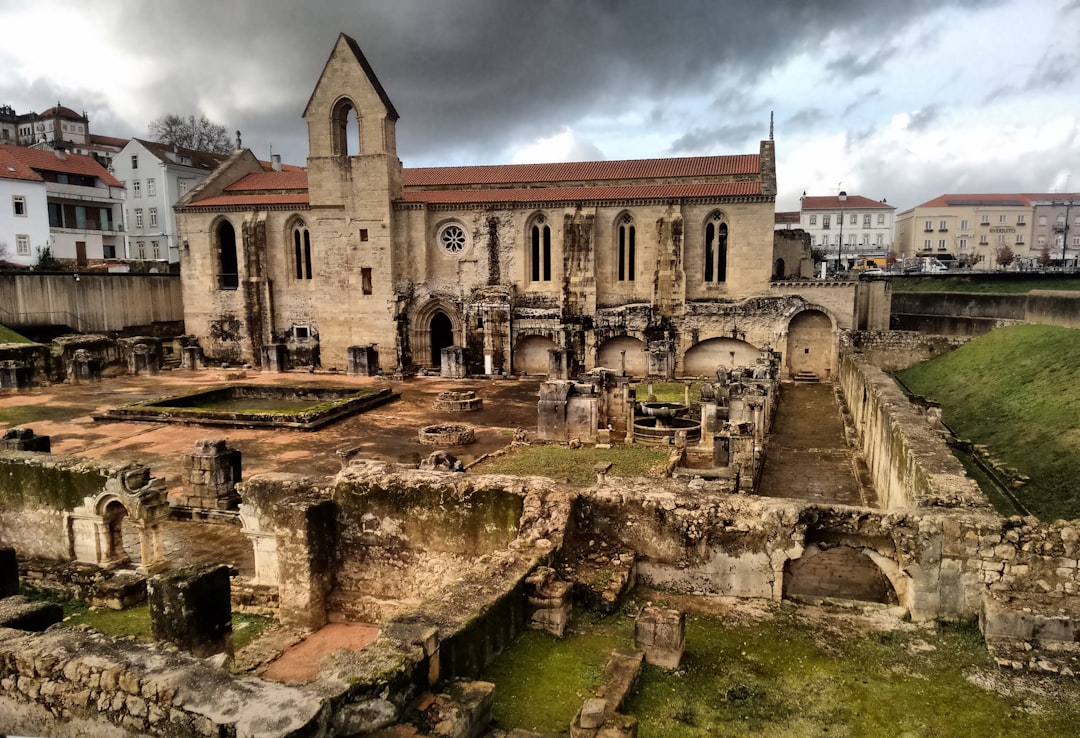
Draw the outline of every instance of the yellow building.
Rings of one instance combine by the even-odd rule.
[[[1006,247],[1017,257],[1027,256],[1032,240],[1032,198],[1037,196],[1025,194],[950,194],[941,196],[898,214],[896,218],[896,248],[900,257],[948,257],[961,265],[990,270],[998,268],[998,253]]]

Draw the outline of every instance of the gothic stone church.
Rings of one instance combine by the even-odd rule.
[[[373,346],[379,366],[386,373],[439,366],[445,348],[458,346],[469,374],[547,374],[551,349],[560,349],[575,371],[606,367],[637,376],[711,376],[719,366],[750,365],[765,346],[782,353],[785,372],[812,371],[823,379],[835,375],[838,332],[845,329],[887,329],[888,306],[885,283],[824,282],[788,278],[800,270],[798,254],[785,260],[774,247],[775,156],[773,140],[762,140],[758,154],[623,161],[405,169],[396,154],[397,111],[355,41],[340,35],[303,113],[309,132],[308,168],[266,172],[250,150],[239,150],[178,203],[185,322],[210,361],[265,363],[271,349],[293,366],[347,367],[350,346]]]

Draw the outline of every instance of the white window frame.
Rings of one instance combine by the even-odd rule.
[[[27,217],[27,204],[25,196],[21,195],[12,195],[13,216],[18,217]]]
[[[141,197],[141,180],[135,179],[132,183],[132,191],[133,197]]]
[[[146,182],[147,186],[147,196],[150,197],[156,196],[156,182],[154,178],[148,178]]]
[[[18,255],[26,256],[30,255],[30,239],[28,234],[16,234],[16,251]]]
[[[158,227],[158,209],[155,207],[151,207],[149,210],[149,227],[154,228]]]
[[[134,210],[135,216],[135,227],[141,229],[143,226],[143,208],[137,208]]]

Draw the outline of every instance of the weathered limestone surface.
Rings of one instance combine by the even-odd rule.
[[[635,621],[635,644],[638,649],[644,651],[646,660],[652,665],[669,670],[678,668],[685,646],[685,613],[676,610],[651,606],[646,606],[639,613]]]
[[[153,577],[147,583],[151,628],[155,640],[169,642],[202,659],[222,652],[231,658],[233,652],[232,641],[230,582],[230,569],[224,564],[198,567],[185,567],[177,571]]]

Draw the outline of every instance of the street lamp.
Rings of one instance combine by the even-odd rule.
[[[843,245],[843,236],[844,214],[843,205],[847,197],[846,191],[841,190],[838,195],[838,199],[840,203],[840,228],[838,240],[836,273],[839,273],[841,268],[841,252]]]

